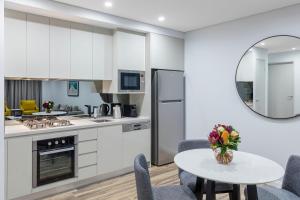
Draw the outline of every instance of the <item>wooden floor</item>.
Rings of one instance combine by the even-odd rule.
[[[133,200],[137,199],[136,197],[135,178],[133,173],[126,175],[94,184],[81,188],[63,193],[50,197],[42,199],[44,200]],[[154,167],[150,168],[151,180],[153,185],[159,186],[166,185],[179,184],[177,167],[173,164],[160,167]],[[217,195],[217,200],[225,200],[229,199],[227,195]]]

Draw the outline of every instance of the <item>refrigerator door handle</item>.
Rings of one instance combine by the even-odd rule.
[[[172,103],[181,102],[184,100],[163,100],[159,102],[163,103]]]

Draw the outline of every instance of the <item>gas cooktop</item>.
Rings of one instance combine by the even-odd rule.
[[[23,118],[20,120],[23,124],[31,129],[40,129],[50,127],[55,127],[68,126],[72,125],[69,120],[59,119],[56,117],[31,117],[29,118]]]

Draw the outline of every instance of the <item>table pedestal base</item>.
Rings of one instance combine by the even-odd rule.
[[[203,199],[204,189],[204,182],[205,180],[203,178],[197,177],[196,186],[196,196],[198,200],[202,200]]]
[[[206,191],[206,200],[216,200],[215,187],[215,181],[213,181],[207,180]]]
[[[206,189],[206,200],[216,200],[215,185],[215,181],[207,180]],[[204,179],[199,177],[197,179],[196,185],[197,191],[196,193],[197,199],[201,200],[203,199],[204,187]],[[258,200],[257,195],[257,190],[256,185],[248,185],[247,188],[247,200]],[[229,194],[231,198],[229,199],[234,200],[239,200],[241,199],[240,190],[240,185],[236,184],[233,184],[233,192]]]

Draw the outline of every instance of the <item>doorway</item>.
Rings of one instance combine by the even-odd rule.
[[[268,84],[269,92],[268,90],[269,98],[268,103],[269,117],[278,118],[286,118],[294,116],[294,62],[289,62],[287,63],[279,63],[269,64],[269,71],[268,75],[269,79]]]

